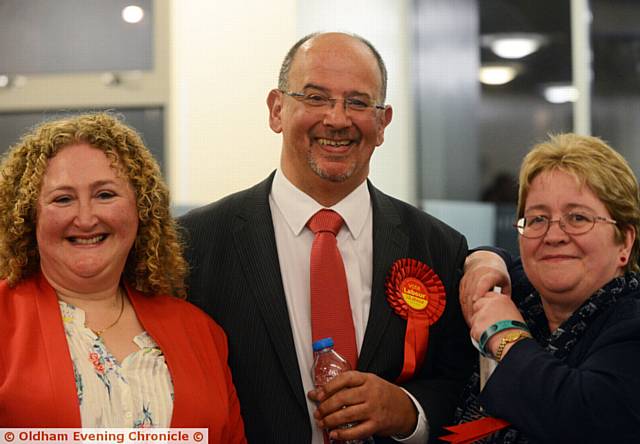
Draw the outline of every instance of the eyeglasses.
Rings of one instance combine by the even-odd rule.
[[[545,235],[548,231],[552,223],[558,222],[560,228],[566,233],[572,235],[579,235],[589,232],[595,225],[598,222],[617,224],[615,220],[599,216],[576,212],[571,212],[561,216],[559,219],[553,220],[544,215],[534,215],[521,218],[514,225],[517,229],[520,235],[526,238],[533,239],[539,238]]]
[[[339,100],[343,101],[343,106],[345,111],[362,112],[371,109],[379,109],[384,110],[385,106],[381,104],[377,104],[373,101],[365,98],[348,97],[343,99],[332,98],[317,92],[309,93],[295,92],[279,90],[284,94],[289,96],[301,102],[309,107],[316,108],[323,110],[332,109]]]

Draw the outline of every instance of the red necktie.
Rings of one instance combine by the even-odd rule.
[[[312,216],[307,224],[309,228],[315,235],[311,250],[310,267],[310,284],[312,335],[313,341],[328,337],[333,337],[336,351],[348,360],[352,368],[356,370],[357,358],[357,349],[352,315],[349,298],[345,268],[337,244],[336,236],[344,222],[339,214],[331,210],[322,209]]]

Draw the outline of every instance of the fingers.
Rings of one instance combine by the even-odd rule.
[[[364,398],[362,389],[361,388],[366,380],[365,374],[355,371],[349,371],[339,375],[320,388],[310,391],[308,394],[309,399],[319,404],[314,416],[318,421],[330,415],[329,423],[334,426],[337,417],[339,421],[345,414],[340,411],[348,407],[362,403]],[[335,416],[330,416],[338,411],[342,414]],[[353,409],[347,413],[353,414]]]
[[[367,420],[368,414],[367,399],[364,386],[367,375],[356,371],[350,371],[342,374],[330,381],[322,388],[309,392],[309,398],[319,403],[314,415],[317,427],[330,431],[331,439],[357,439],[366,437],[373,434],[371,421]],[[346,438],[338,438],[345,435]]]
[[[355,371],[348,371],[339,375],[327,383],[321,388],[313,391],[309,393],[309,398],[317,402],[322,402],[345,389],[362,385],[366,379],[365,374]]]
[[[364,420],[366,421],[355,422],[351,422],[348,426],[330,429],[329,435],[330,439],[340,441],[357,440],[372,436],[376,433],[376,425],[374,421],[370,420]]]
[[[501,277],[491,269],[480,268],[475,270],[464,276],[461,282],[460,295],[461,306],[465,319],[468,324],[473,313],[473,304],[492,291]]]
[[[356,406],[366,401],[365,389],[363,390],[362,386],[351,387],[347,386],[342,386],[342,388],[337,391],[329,392],[322,392],[322,396],[318,396],[320,404],[313,416],[317,419],[321,419],[331,415],[337,412],[343,413],[342,411],[347,407]],[[363,418],[350,418],[352,420]],[[342,414],[337,416],[340,417],[345,416]],[[349,413],[353,414],[353,409]]]
[[[345,404],[335,409],[331,406],[323,406],[323,408],[318,408],[314,414],[318,427],[331,430],[347,425],[354,425],[361,422],[367,418],[367,406],[362,402],[349,405]]]
[[[465,262],[464,270],[465,272],[460,282],[459,295],[463,316],[469,325],[473,314],[473,303],[483,297],[496,286],[502,287],[502,292],[511,295],[511,283],[505,263],[500,256],[492,252],[486,251],[477,251],[468,256]]]
[[[479,293],[482,294],[491,289],[497,285],[503,287],[503,290],[510,287],[510,280],[507,267],[504,261],[498,254],[488,251],[476,251],[466,258],[464,266],[464,275],[470,274],[472,279],[471,283],[484,285],[484,288],[481,288]],[[489,281],[482,279],[483,274],[490,274]],[[511,292],[502,291],[507,294]]]
[[[309,398],[320,402],[314,416],[319,427],[331,430],[341,439],[355,439],[362,438],[376,434],[387,436],[394,434],[406,434],[415,428],[417,420],[417,414],[413,403],[402,389],[373,374],[351,371],[340,375],[320,389],[308,393]],[[341,429],[347,424],[351,426],[347,429]]]

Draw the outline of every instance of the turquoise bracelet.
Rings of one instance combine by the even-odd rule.
[[[492,357],[490,353],[486,350],[486,346],[491,337],[500,332],[509,329],[513,329],[513,328],[529,332],[527,325],[523,322],[515,320],[502,320],[495,323],[490,326],[481,334],[478,347],[482,355],[488,357]]]

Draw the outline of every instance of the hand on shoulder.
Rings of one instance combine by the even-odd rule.
[[[493,252],[481,250],[472,253],[466,258],[464,268],[464,274],[460,282],[459,295],[461,305],[464,317],[468,324],[470,324],[473,311],[473,304],[492,290],[497,286],[501,287],[501,292],[506,295],[511,295],[511,283],[508,271],[505,263],[499,255]]]

